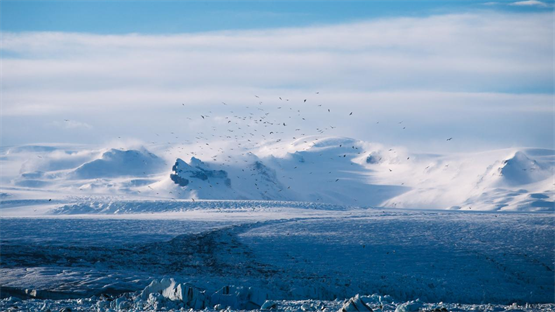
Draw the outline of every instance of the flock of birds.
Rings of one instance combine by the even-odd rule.
[[[151,145],[158,146],[165,143],[168,147],[178,146],[182,144],[198,144],[198,148],[202,151],[215,151],[209,142],[216,140],[231,141],[238,149],[247,150],[282,141],[290,138],[294,140],[309,135],[317,134],[321,135],[336,130],[339,126],[329,125],[308,130],[303,123],[313,116],[309,116],[311,107],[303,107],[303,111],[295,107],[288,98],[278,97],[284,104],[272,110],[273,104],[266,108],[258,95],[253,95],[257,100],[256,105],[235,106],[238,110],[229,109],[226,113],[220,109],[215,113],[211,110],[198,115],[198,118],[192,117],[197,113],[189,113],[186,119],[192,124],[199,124],[195,121],[212,122],[212,125],[198,125],[204,131],[197,131],[194,136],[194,140],[180,138],[174,130],[168,133],[177,141],[164,143],[160,141],[150,141]],[[333,113],[334,120],[343,115],[348,117],[353,116],[354,111]],[[316,113],[324,112],[332,113],[331,108],[324,108]],[[223,148],[218,148],[216,154],[224,154]],[[315,104],[312,108],[321,108],[323,104]],[[193,151],[186,152],[193,156],[197,154]],[[223,106],[230,107],[226,102],[221,102]],[[302,104],[306,104],[308,99],[302,99]],[[166,152],[177,153],[168,148]],[[222,127],[227,134],[222,136]],[[213,155],[211,158],[216,161],[218,157]],[[181,106],[187,108],[186,104],[182,102]],[[406,129],[406,125],[401,127],[402,131]],[[154,134],[158,137],[163,137],[158,133]],[[183,150],[186,148],[181,146],[177,148]],[[402,126],[403,121],[397,123]],[[63,120],[70,123],[69,119]],[[321,92],[315,92],[317,96]],[[446,140],[451,141],[452,137]],[[376,120],[376,124],[381,123]]]
[[[311,128],[307,120],[316,120],[322,117],[321,113],[327,113],[332,115],[336,123],[341,116],[349,117],[354,115],[353,111],[342,112],[338,113],[332,112],[331,108],[323,108],[321,104],[307,105],[311,102],[307,98],[296,104],[288,98],[278,97],[277,101],[284,102],[280,105],[275,103],[265,106],[259,95],[253,95],[257,102],[253,105],[239,106],[231,106],[225,102],[220,102],[223,107],[201,113],[188,113],[186,119],[189,124],[204,130],[194,132],[193,139],[180,139],[175,130],[168,133],[177,141],[164,143],[167,147],[166,152],[178,156],[184,153],[194,156],[207,156],[214,161],[218,161],[219,156],[230,156],[223,154],[232,151],[243,150],[243,157],[248,151],[290,139],[296,140],[301,137],[313,135],[321,135],[338,130],[338,125],[329,125]],[[223,141],[236,146],[228,149],[213,146],[208,142]],[[184,145],[196,144],[197,151],[187,151]],[[150,141],[154,145],[161,145],[161,141]],[[401,129],[405,130],[406,126],[400,121]],[[186,103],[181,103],[182,107],[187,108]],[[229,159],[220,160],[225,164]],[[163,137],[158,133],[154,133],[158,137]],[[446,140],[451,141],[453,137]],[[319,95],[320,91],[314,94]],[[274,150],[280,147],[273,147]]]
[[[333,135],[338,129],[337,125],[314,126],[315,124],[309,121],[321,121],[327,119],[321,114],[329,114],[329,118],[339,123],[341,116],[345,119],[355,116],[355,111],[343,111],[337,112],[330,107],[325,107],[306,98],[295,101],[282,97],[271,99],[269,105],[265,105],[260,96],[254,95],[255,102],[250,105],[239,106],[221,102],[221,107],[213,108],[203,112],[187,112],[186,120],[191,127],[198,127],[199,131],[194,134],[194,140],[181,140],[181,144],[177,143],[167,142],[166,153],[177,158],[186,155],[203,159],[209,159],[215,163],[221,168],[238,166],[236,164],[253,162],[252,151],[263,147],[269,150],[278,150],[283,149],[283,145],[275,144],[283,141],[300,139],[307,136],[328,134]],[[257,191],[263,183],[270,184],[274,182],[257,178],[258,173],[256,168],[250,166],[245,168],[251,173],[232,178],[247,180],[251,179]],[[191,183],[188,187],[189,191],[203,188],[200,185],[196,186]],[[311,142],[304,140],[308,147],[319,141],[316,136]],[[283,175],[280,180],[285,181],[293,179],[291,176]],[[401,130],[405,131],[406,127],[401,120],[398,124]],[[176,140],[180,140],[175,131],[169,132]],[[352,146],[354,152],[360,154],[359,147]],[[181,191],[177,191],[180,197],[187,196]],[[277,192],[292,188],[285,186]],[[188,105],[181,103],[181,107],[187,109]],[[334,182],[339,182],[340,178],[332,178]],[[224,142],[224,144],[212,143],[216,141]],[[345,158],[348,154],[338,155]],[[315,92],[316,98],[321,92]],[[151,144],[160,144],[154,140]],[[209,183],[208,188],[214,186]],[[190,145],[194,145],[193,151]],[[446,140],[451,141],[452,137]]]
[[[329,134],[333,135],[338,130],[338,125],[313,126],[317,123],[308,121],[321,121],[331,119],[338,123],[341,118],[353,118],[355,112],[350,110],[337,112],[330,107],[325,107],[306,98],[294,101],[284,97],[269,100],[269,105],[265,105],[260,96],[254,95],[254,104],[239,106],[221,102],[220,107],[213,108],[203,112],[186,112],[186,117],[185,129],[170,131],[172,141],[165,142],[157,141],[149,142],[156,147],[165,146],[165,152],[174,158],[182,158],[186,155],[204,160],[209,159],[221,168],[238,166],[236,164],[252,162],[253,150],[264,147],[269,150],[278,150],[283,149],[283,145],[275,144],[289,139],[296,140],[308,136]],[[200,129],[193,134],[194,140],[180,138],[179,133],[184,130],[190,135],[190,128]],[[253,183],[257,190],[263,181],[254,177]],[[187,197],[184,190],[174,194],[170,191],[171,196]],[[405,130],[404,121],[398,121],[399,130]],[[316,136],[311,142],[304,140],[309,146],[314,144],[319,140]],[[167,137],[167,134],[155,133],[156,137],[160,138]],[[249,167],[251,172],[250,176],[257,175],[256,169]],[[181,109],[189,109],[188,105],[181,103]],[[187,187],[191,191],[196,188],[192,184]],[[280,177],[285,180],[294,178],[285,176]],[[332,178],[334,182],[339,182],[340,178]],[[361,154],[357,147],[353,146],[357,153]],[[323,118],[322,114],[327,114],[329,118]],[[248,179],[237,175],[237,179]],[[317,98],[321,92],[315,92]],[[454,138],[450,137],[446,141],[450,141]],[[345,158],[347,154],[339,155]],[[152,187],[148,186],[153,192]]]

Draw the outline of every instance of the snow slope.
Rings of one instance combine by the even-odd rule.
[[[254,148],[231,147],[228,142],[213,142],[203,147],[195,144],[171,147],[154,147],[154,153],[140,146],[132,149],[106,149],[88,150],[81,147],[48,146],[11,148],[5,152],[0,161],[6,173],[1,182],[2,204],[9,207],[15,200],[38,199],[55,199],[73,203],[77,197],[101,196],[111,203],[120,200],[170,199],[203,200],[268,200],[325,203],[342,206],[514,211],[555,211],[554,184],[555,151],[529,148],[497,150],[475,153],[441,155],[412,153],[401,147],[390,147],[349,138],[317,136],[309,136],[286,142],[278,140],[261,144]]]
[[[84,164],[72,171],[70,175],[72,178],[83,179],[108,178],[113,177],[147,175],[158,172],[163,170],[165,164],[162,159],[143,148],[139,150],[125,150],[111,149],[103,153],[100,158]]]
[[[554,178],[553,171],[555,157],[552,150],[522,149],[520,150],[499,150],[468,155],[443,156],[426,158],[422,159],[417,167],[402,168],[402,174],[417,177],[416,181],[409,182],[412,190],[400,196],[388,200],[384,206],[445,208],[469,210],[524,211],[554,211]]]
[[[89,194],[103,194],[120,195],[128,193],[129,189],[135,187],[156,182],[158,178],[152,178],[168,169],[165,161],[143,147],[139,147],[131,149],[119,148],[88,149],[81,146],[55,146],[26,146],[6,149],[4,153],[0,158],[0,164],[2,168],[2,176],[0,180],[4,202],[4,206],[10,206],[13,201],[61,199]]]

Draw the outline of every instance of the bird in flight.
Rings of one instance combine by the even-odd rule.
[[[451,137],[446,140],[448,141],[452,140],[452,137]]]

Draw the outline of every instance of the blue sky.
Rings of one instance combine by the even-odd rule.
[[[171,142],[181,132],[180,139],[193,139],[201,132],[215,131],[231,113],[222,111],[222,102],[226,102],[228,110],[250,114],[247,106],[260,104],[277,119],[291,117],[278,110],[280,97],[291,99],[291,109],[302,110],[308,114],[305,128],[314,130],[324,124],[335,126],[329,135],[340,135],[387,144],[397,144],[424,151],[442,151],[446,135],[458,138],[448,147],[454,150],[478,150],[521,146],[554,148],[553,1],[340,1],[4,1],[1,5],[2,57],[2,145],[54,142],[65,143],[103,143],[119,138],[149,142],[161,139]],[[334,119],[335,115],[322,113],[317,105],[335,112],[354,111],[353,117],[347,120]],[[201,115],[210,115],[210,124],[193,118]],[[409,131],[400,131],[398,125],[401,120]]]
[[[470,12],[478,10],[491,10],[509,12],[538,12],[553,11],[553,0],[541,1],[548,5],[510,5],[519,1],[503,0],[499,1],[455,0],[440,1],[428,0],[408,0],[332,1],[209,1],[88,1],[56,1],[2,0],[2,31],[47,31],[82,32],[108,34],[139,33],[155,34],[160,33],[202,32],[209,31],[303,26],[360,21],[370,19],[400,16],[423,16],[437,14]]]

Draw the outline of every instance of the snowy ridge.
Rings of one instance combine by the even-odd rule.
[[[109,196],[132,200],[255,200],[308,202],[343,206],[510,211],[555,211],[554,185],[555,151],[531,148],[498,150],[475,153],[445,155],[412,153],[401,147],[390,147],[343,137],[310,136],[296,139],[290,142],[277,141],[263,143],[259,147],[246,149],[229,147],[226,142],[214,142],[204,147],[189,145],[151,152],[143,147],[128,149],[77,150],[73,147],[31,147],[13,148],[7,151],[2,160],[13,166],[2,180],[2,193],[6,199],[13,200],[36,198],[39,193],[51,199],[64,200],[66,196]],[[122,211],[131,212],[130,204],[119,204]]]
[[[143,148],[139,150],[125,150],[111,149],[103,153],[100,158],[84,164],[73,170],[70,176],[77,179],[86,179],[105,178],[125,176],[134,176],[151,174],[161,171],[164,166],[164,161],[160,158]]]

